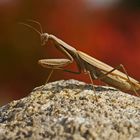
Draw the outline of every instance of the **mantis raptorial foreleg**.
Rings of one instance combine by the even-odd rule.
[[[76,74],[80,74],[81,72],[81,70],[78,66],[78,71],[73,71],[62,68],[63,67],[68,65],[72,63],[71,62],[69,59],[41,59],[43,60],[39,60],[38,63],[44,67],[50,69],[51,69],[51,71],[48,76],[46,82],[47,83],[51,77],[54,70],[60,70],[71,73]]]
[[[81,69],[80,69],[79,65],[76,65],[78,69],[78,71],[71,71],[71,70],[64,69],[62,67],[60,67],[60,61],[59,60],[61,60],[61,59],[58,59],[57,60],[55,59],[54,62],[52,61],[52,64],[56,63],[59,64],[57,66],[55,65],[55,67],[53,67],[53,69],[59,69],[60,70],[60,69],[66,72],[73,73],[73,74],[80,74],[81,73]],[[72,63],[73,62],[73,57],[70,55],[71,54],[60,45],[58,46],[58,44],[57,45],[55,44],[56,46],[58,46],[58,48],[65,56],[68,57],[69,59],[65,59],[65,60],[69,60],[70,63]],[[50,60],[50,59],[45,59],[46,60],[46,62],[44,63],[44,65],[46,65],[47,68],[47,60]],[[67,64],[67,62],[65,64]],[[42,63],[43,64],[43,63]],[[63,64],[64,65],[64,64]]]
[[[58,48],[70,61],[73,62],[73,58],[67,50],[65,49],[60,45],[58,46],[58,44],[55,46],[58,47]]]

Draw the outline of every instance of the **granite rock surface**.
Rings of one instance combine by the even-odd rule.
[[[49,83],[40,87],[35,88],[28,96],[24,98],[10,103],[4,106],[0,107],[0,140],[140,140],[140,98],[124,93],[111,87],[95,86],[96,93],[94,91],[92,85],[86,84],[86,83],[74,80],[68,80],[66,81],[62,80],[50,83]]]

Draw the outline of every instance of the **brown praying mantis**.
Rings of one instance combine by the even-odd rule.
[[[92,84],[94,79],[100,80],[107,84],[120,90],[123,91],[130,93],[134,92],[137,96],[140,96],[140,94],[137,92],[140,91],[140,82],[129,76],[126,70],[122,64],[114,68],[96,59],[81,51],[76,50],[75,48],[69,45],[60,39],[55,36],[51,34],[45,33],[43,33],[42,28],[40,23],[33,20],[31,20],[29,21],[38,24],[40,28],[40,31],[39,31],[35,28],[29,24],[23,23],[21,23],[31,28],[39,34],[41,38],[41,45],[47,45],[45,44],[49,41],[52,41],[56,48],[62,52],[66,57],[66,59],[43,59],[38,61],[39,64],[44,67],[52,69],[52,70],[48,77],[47,81],[48,81],[52,74],[53,70],[57,69],[59,70],[63,70],[63,71],[72,73],[77,74],[83,73],[88,74],[91,80]],[[69,65],[75,61],[77,66],[78,71],[72,71],[68,69],[64,69],[64,67]],[[121,69],[124,71],[124,73],[118,70]]]

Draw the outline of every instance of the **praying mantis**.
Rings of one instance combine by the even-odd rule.
[[[98,79],[96,80],[100,80],[107,84],[120,90],[125,92],[130,93],[134,92],[136,96],[140,96],[140,94],[137,92],[140,91],[140,82],[129,76],[124,66],[121,64],[118,66],[114,68],[95,58],[81,51],[77,50],[73,47],[69,45],[60,39],[55,36],[51,34],[45,33],[43,33],[41,25],[39,22],[32,20],[28,21],[31,22],[35,23],[40,26],[40,31],[39,31],[35,28],[29,24],[24,23],[20,23],[30,28],[31,28],[40,35],[41,40],[41,44],[42,46],[46,45],[47,42],[50,41],[55,45],[56,49],[57,49],[63,53],[66,57],[66,59],[43,59],[38,61],[39,64],[45,68],[49,68],[52,69],[47,79],[47,81],[49,80],[52,74],[53,70],[63,70],[61,71],[77,74],[79,74],[83,72],[83,73],[88,74],[92,84],[93,86],[93,80]],[[76,63],[78,71],[73,71],[68,69],[64,69],[64,67],[69,65],[75,61]],[[122,68],[123,72],[119,71],[120,68],[121,70]]]

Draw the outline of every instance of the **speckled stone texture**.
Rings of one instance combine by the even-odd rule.
[[[122,92],[110,87],[95,86],[96,94],[93,90],[92,85],[87,84],[74,80],[68,80],[66,81],[62,80],[60,81],[52,82],[40,87],[34,89],[28,96],[24,98],[10,103],[0,108],[0,140],[140,140],[140,98],[132,96]]]

